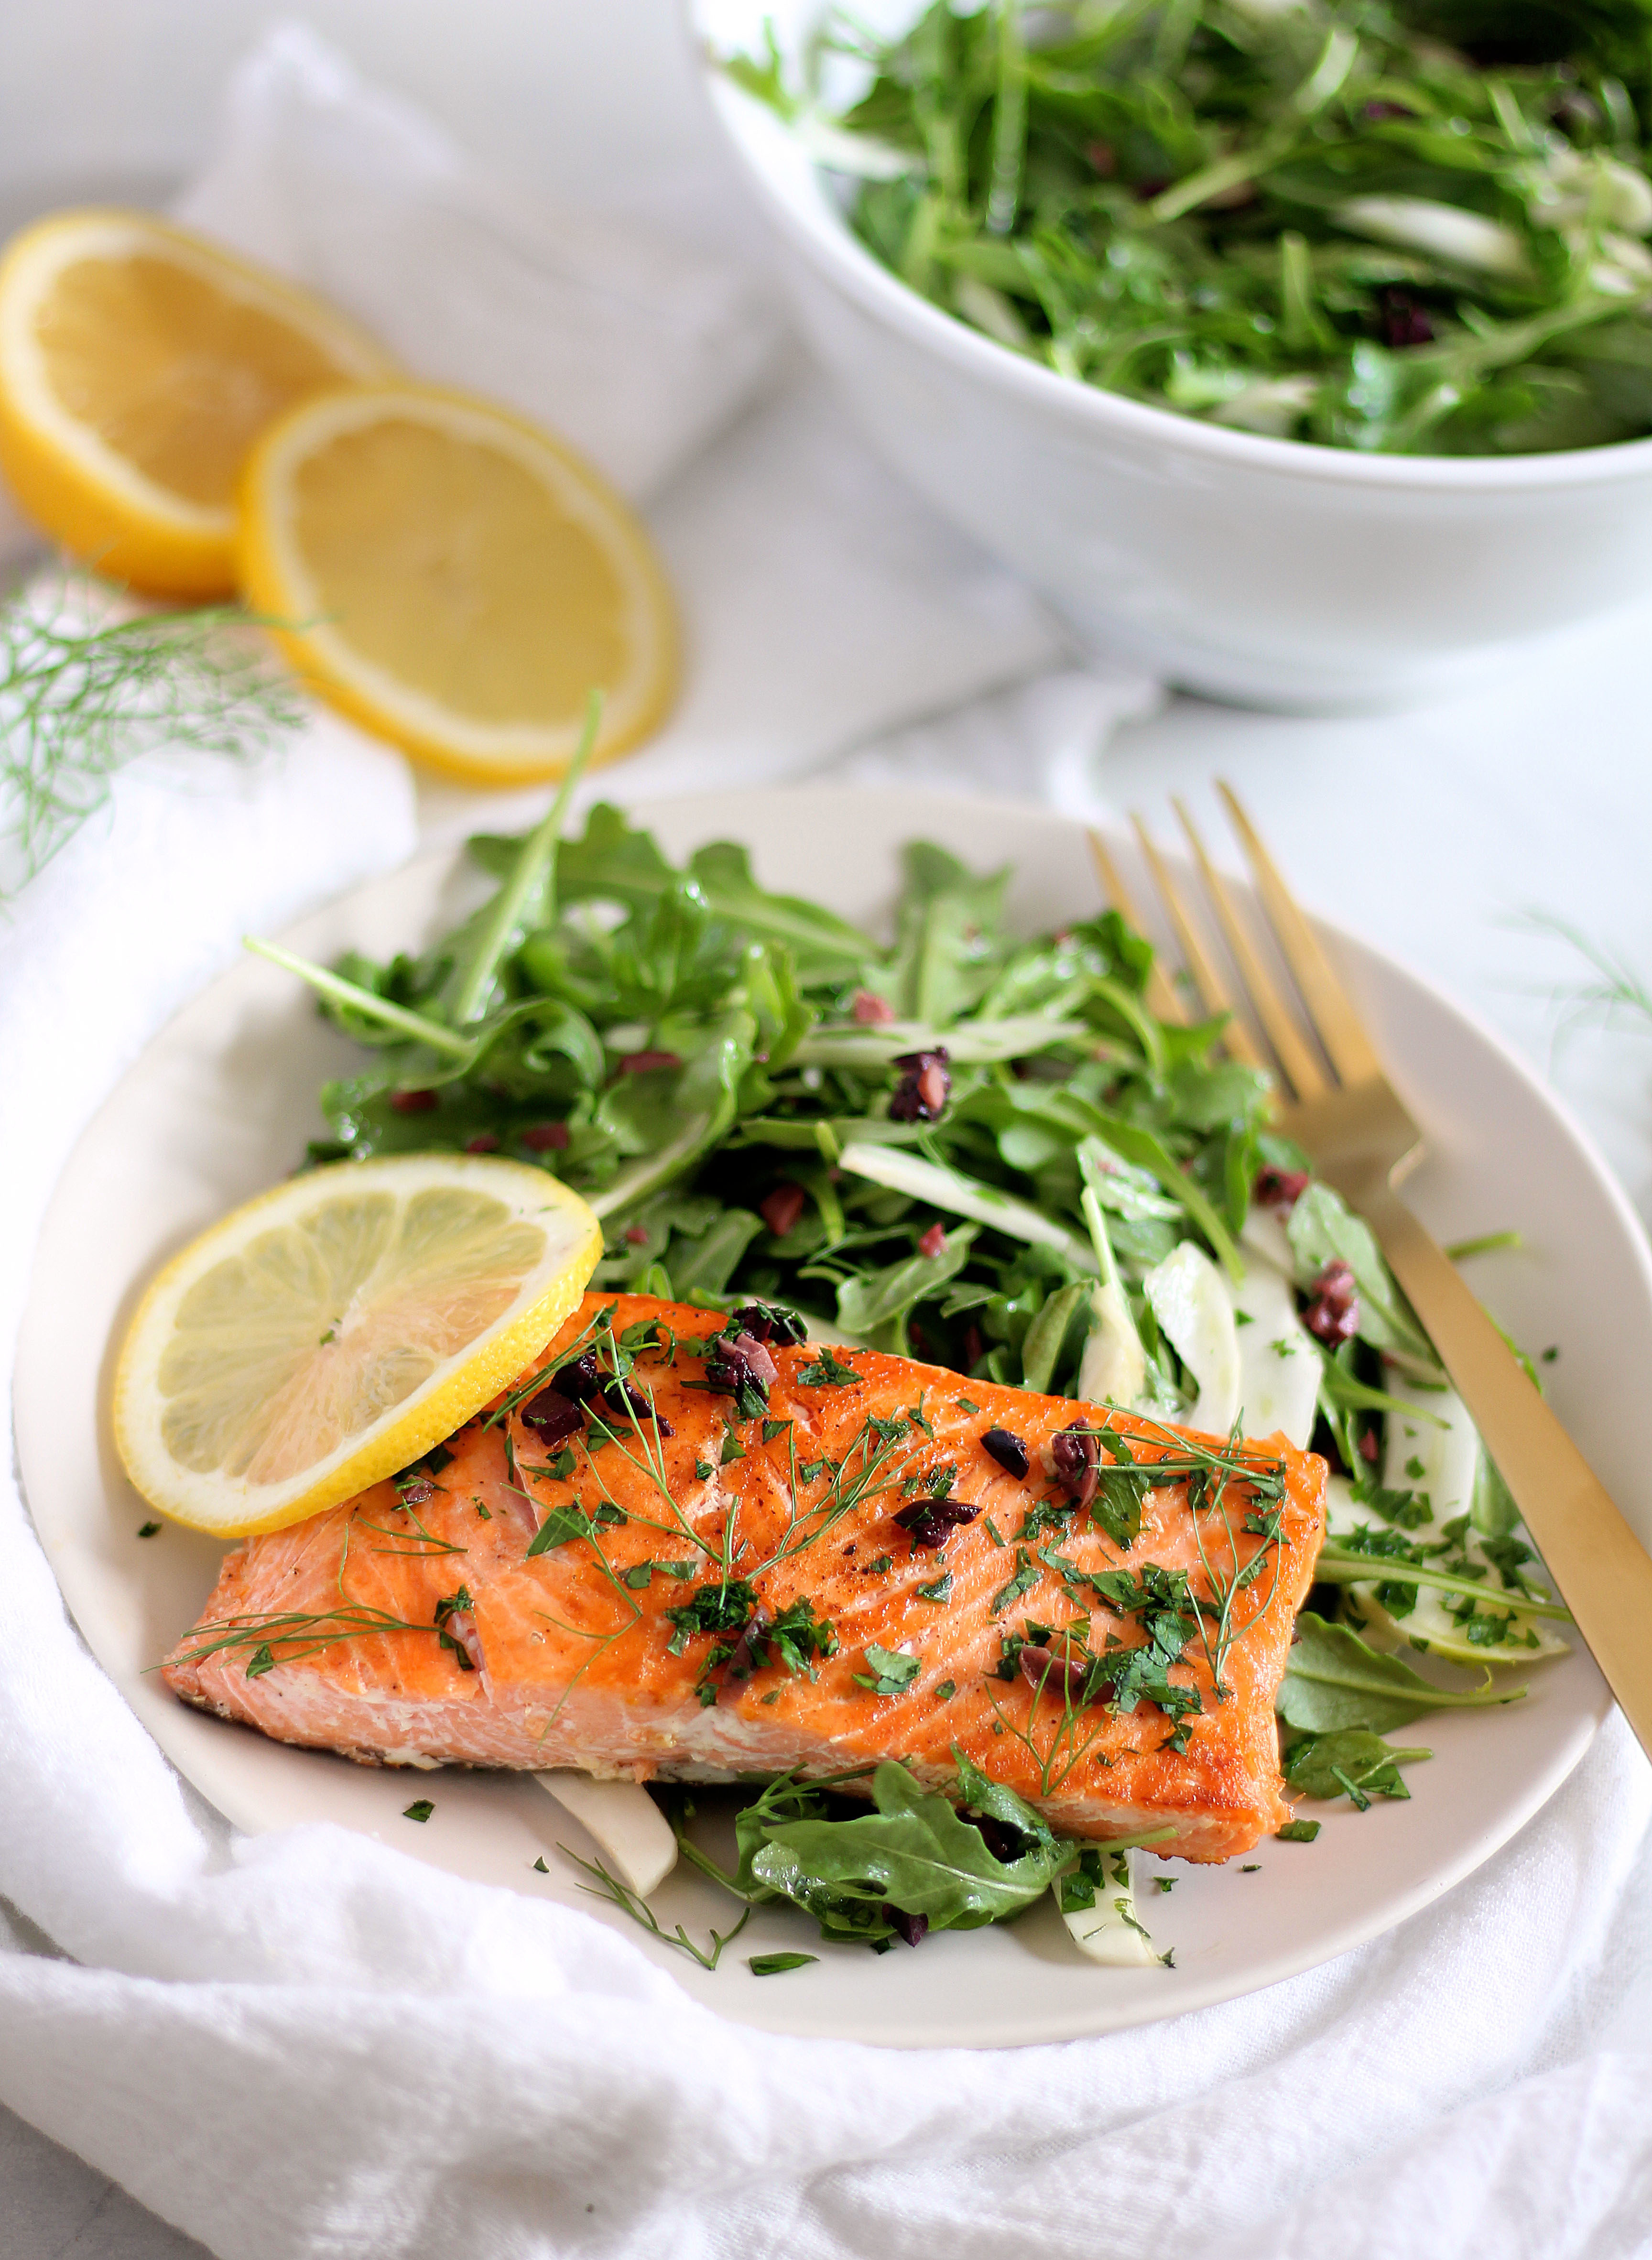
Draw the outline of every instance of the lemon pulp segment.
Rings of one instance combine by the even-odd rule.
[[[415,695],[486,725],[578,724],[592,683],[618,682],[625,668],[629,594],[572,481],[558,496],[515,457],[401,417],[341,431],[301,461],[293,479],[293,540],[311,574],[315,612],[339,625],[361,659]]]
[[[322,303],[201,238],[143,214],[92,210],[56,214],[14,237],[0,263],[0,459],[22,502],[46,530],[100,569],[159,594],[223,595],[234,587],[234,486],[250,446],[271,419],[318,390],[387,374],[392,364],[368,336]]]
[[[605,695],[595,759],[610,758],[642,738],[662,718],[676,685],[676,609],[646,531],[597,472],[549,435],[488,404],[426,388],[377,386],[310,400],[281,419],[254,447],[243,481],[241,576],[249,600],[268,614],[304,625],[279,637],[296,665],[327,698],[411,753],[475,782],[518,783],[561,774],[579,743],[590,690]]]

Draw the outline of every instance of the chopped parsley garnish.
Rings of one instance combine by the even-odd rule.
[[[591,1515],[576,1502],[553,1509],[540,1526],[526,1550],[529,1559],[576,1539],[594,1539],[599,1527],[622,1526],[627,1519],[623,1512],[604,1499]]]
[[[775,1619],[760,1637],[767,1654],[782,1663],[789,1673],[812,1672],[813,1660],[834,1655],[839,1644],[835,1630],[826,1618],[816,1616],[812,1598],[802,1594]]]
[[[882,1696],[904,1693],[922,1670],[921,1656],[889,1650],[875,1643],[869,1643],[864,1652],[869,1672],[851,1675],[855,1684]]]
[[[1025,1548],[1017,1546],[1014,1557],[1015,1566],[1012,1577],[993,1596],[990,1605],[990,1613],[995,1617],[1019,1599],[1039,1582],[1040,1570],[1030,1559]]]
[[[421,1824],[428,1821],[433,1813],[434,1808],[433,1802],[426,1798],[416,1800],[404,1810],[404,1817]]]
[[[676,1629],[669,1645],[670,1654],[682,1655],[690,1638],[707,1634],[742,1631],[754,1613],[757,1597],[754,1589],[746,1580],[733,1579],[701,1584],[688,1601],[663,1613]]]
[[[855,1368],[836,1358],[830,1345],[820,1344],[819,1355],[815,1362],[801,1370],[797,1377],[799,1385],[813,1388],[849,1385],[860,1378]]]
[[[466,1646],[447,1629],[448,1621],[454,1614],[472,1611],[474,1603],[467,1585],[461,1584],[453,1595],[437,1599],[433,1620],[437,1627],[440,1645],[453,1653],[461,1670],[468,1672],[476,1668]]]

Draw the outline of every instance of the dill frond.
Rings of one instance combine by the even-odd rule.
[[[5,851],[0,903],[36,875],[108,799],[114,776],[141,753],[161,748],[245,758],[297,726],[305,712],[296,687],[247,632],[258,624],[234,604],[111,618],[111,594],[85,576],[65,576],[54,589],[32,582],[0,598],[0,848]]]
[[[716,1970],[723,1950],[746,1927],[752,1910],[748,1904],[731,1932],[721,1935],[712,1928],[709,1950],[695,1945],[679,1921],[671,1933],[665,1930],[646,1899],[609,1870],[602,1861],[587,1862],[559,1842],[557,1849],[576,1867],[596,1882],[577,1886],[580,1890],[611,1902],[662,1942],[684,1953],[709,1972]]]
[[[1568,1024],[1594,1021],[1610,1026],[1626,1015],[1641,1019],[1647,1032],[1652,1032],[1652,989],[1626,957],[1595,941],[1573,924],[1554,914],[1533,909],[1517,922],[1527,930],[1555,936],[1569,944],[1592,970],[1593,979],[1557,986],[1553,994]]]

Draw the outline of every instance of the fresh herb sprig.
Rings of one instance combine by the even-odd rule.
[[[247,1655],[246,1677],[256,1678],[279,1663],[298,1661],[346,1641],[404,1633],[421,1633],[435,1637],[440,1628],[435,1623],[418,1625],[375,1606],[345,1600],[334,1608],[316,1612],[282,1611],[240,1613],[197,1625],[175,1653],[175,1662],[194,1663],[218,1654]]]
[[[161,749],[246,758],[298,726],[305,711],[295,685],[253,637],[256,623],[233,605],[108,618],[115,596],[84,580],[66,579],[54,590],[32,583],[0,598],[0,901],[36,875],[108,799],[115,775],[142,753]]]
[[[699,1948],[689,1936],[680,1921],[669,1932],[660,1921],[644,1897],[615,1874],[599,1859],[590,1863],[561,1844],[557,1849],[577,1868],[594,1881],[576,1887],[592,1896],[605,1899],[667,1946],[680,1950],[708,1971],[716,1970],[723,1950],[744,1930],[752,1912],[749,1905],[727,1935],[711,1930],[709,1949]]]

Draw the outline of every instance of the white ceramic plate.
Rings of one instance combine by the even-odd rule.
[[[317,1084],[356,1055],[318,1019],[297,983],[249,958],[177,1015],[121,1082],[70,1158],[44,1228],[19,1357],[17,1427],[26,1495],[69,1605],[92,1649],[178,1768],[239,1827],[254,1832],[324,1820],[358,1830],[455,1873],[583,1906],[641,1939],[618,1914],[581,1898],[558,1841],[590,1854],[580,1832],[531,1780],[482,1774],[377,1771],[281,1745],[182,1707],[147,1672],[205,1601],[222,1549],[175,1526],[141,1541],[142,1504],[125,1483],[110,1438],[109,1368],[136,1295],[159,1262],[224,1211],[290,1170],[317,1129]],[[761,1910],[715,1975],[642,1941],[691,1992],[732,2017],[774,2029],[903,2044],[1002,2044],[1054,2040],[1158,2019],[1256,1989],[1341,1953],[1425,1906],[1495,1851],[1554,1792],[1584,1751],[1609,1700],[1590,1660],[1581,1652],[1534,1674],[1529,1699],[1486,1714],[1441,1714],[1427,1722],[1434,1761],[1412,1771],[1410,1803],[1314,1808],[1325,1825],[1313,1845],[1263,1843],[1256,1872],[1172,1866],[1176,1888],[1143,1909],[1176,1968],[1111,1971],[1079,1960],[1048,1899],[1013,1927],[929,1939],[919,1951],[821,1948],[819,1963],[779,1978],[754,1979],[747,1953],[818,1944],[803,1917]],[[1452,1005],[1393,962],[1331,935],[1397,1081],[1429,1132],[1430,1155],[1411,1197],[1443,1241],[1513,1226],[1527,1235],[1525,1253],[1482,1260],[1474,1279],[1505,1324],[1533,1348],[1561,1345],[1551,1387],[1559,1410],[1645,1540],[1652,1538],[1652,1507],[1634,1415],[1652,1361],[1652,1266],[1631,1212],[1585,1141],[1527,1069]],[[674,856],[715,837],[747,841],[765,884],[816,896],[877,931],[888,918],[903,840],[928,835],[980,866],[1013,863],[1011,918],[1027,931],[1094,910],[1096,885],[1082,831],[1031,808],[904,793],[794,790],[682,798],[640,811]],[[424,859],[305,920],[285,940],[323,961],[352,945],[383,957],[442,930],[473,878],[447,855]],[[661,1916],[700,1937],[738,1909],[704,1879],[679,1872],[656,1896]],[[414,1796],[432,1795],[436,1812],[422,1827],[402,1816]]]

